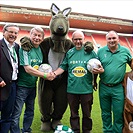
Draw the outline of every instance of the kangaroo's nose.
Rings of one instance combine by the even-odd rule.
[[[58,26],[59,31],[60,30],[63,30],[63,26]]]

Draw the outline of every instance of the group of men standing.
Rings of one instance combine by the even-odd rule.
[[[32,131],[31,127],[34,116],[34,103],[36,95],[36,86],[37,76],[51,81],[61,74],[65,71],[68,71],[67,93],[67,97],[70,108],[71,114],[70,118],[70,122],[72,130],[76,133],[80,133],[80,127],[78,110],[81,103],[82,113],[83,113],[82,124],[82,129],[83,133],[90,133],[93,127],[91,116],[91,112],[93,101],[93,87],[97,88],[96,78],[93,79],[92,73],[95,75],[100,74],[99,89],[99,95],[100,103],[103,125],[103,133],[122,133],[124,122],[123,118],[124,102],[124,90],[122,84],[126,70],[126,63],[133,69],[133,63],[131,54],[129,50],[125,47],[120,45],[119,40],[118,34],[114,31],[109,31],[106,36],[107,45],[102,48],[98,50],[97,54],[93,51],[88,52],[84,51],[84,43],[85,39],[84,35],[82,31],[75,31],[72,35],[72,40],[74,47],[67,52],[59,68],[53,72],[47,74],[43,72],[38,71],[39,65],[43,63],[43,55],[40,47],[39,46],[43,40],[45,35],[43,29],[40,27],[35,27],[31,29],[30,34],[29,41],[33,46],[30,51],[26,51],[21,48],[15,41],[19,33],[19,26],[12,24],[8,24],[3,27],[3,38],[0,42],[0,108],[1,113],[0,124],[0,133],[8,133],[10,130],[10,133],[20,133],[19,120],[22,110],[23,105],[25,102],[26,107],[24,116],[22,133],[31,133]],[[94,68],[91,74],[87,69],[87,61],[93,58],[98,58],[101,62],[102,65],[98,68]],[[73,73],[77,69],[82,69],[85,73],[80,75]],[[22,43],[25,38],[22,38],[20,42]]]

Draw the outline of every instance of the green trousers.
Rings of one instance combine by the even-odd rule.
[[[99,87],[99,95],[101,111],[102,115],[103,127],[103,132],[106,133],[122,133],[123,123],[123,118],[124,102],[124,90],[122,84],[116,85],[118,86],[109,87],[100,82]]]

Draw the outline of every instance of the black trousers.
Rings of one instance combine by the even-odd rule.
[[[1,113],[0,124],[0,133],[7,133],[9,132],[12,119],[12,114],[14,107],[15,100],[16,94],[16,82],[12,82],[11,87],[11,91],[9,96],[7,100],[3,101],[0,101],[0,109]]]
[[[68,93],[67,95],[68,101],[70,108],[71,115],[70,117],[70,121],[71,127],[74,132],[75,133],[80,133],[80,123],[79,108],[79,107],[81,103],[82,115],[82,132],[85,133],[89,133],[92,129],[92,124],[91,113],[93,101],[93,96],[92,92],[91,94],[72,94]]]

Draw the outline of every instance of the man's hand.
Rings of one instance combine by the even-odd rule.
[[[3,81],[0,82],[0,87],[3,87],[7,84]]]
[[[92,73],[95,74],[100,74],[104,72],[104,70],[102,66],[103,65],[99,65],[98,64],[99,68],[93,68]]]
[[[55,79],[56,78],[56,74],[55,76],[54,72],[50,72],[48,73],[47,74],[46,79],[51,81]]]

